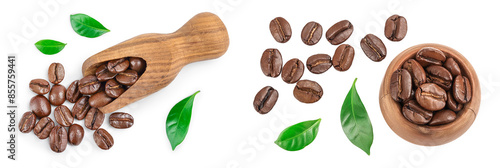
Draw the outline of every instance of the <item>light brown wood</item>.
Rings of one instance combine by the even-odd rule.
[[[449,47],[438,44],[420,44],[407,49],[394,58],[394,59],[390,64],[386,72],[380,88],[379,102],[382,113],[386,122],[395,133],[402,138],[412,143],[427,146],[435,146],[444,144],[455,140],[467,131],[474,121],[478,113],[481,99],[481,94],[479,81],[474,69],[464,56],[457,51]],[[451,57],[455,59],[461,68],[462,75],[466,76],[470,79],[472,90],[472,100],[464,106],[463,110],[458,113],[455,121],[449,124],[437,126],[423,126],[414,124],[408,121],[401,113],[401,106],[390,97],[390,79],[393,72],[402,67],[402,65],[408,58],[414,58],[415,54],[423,47],[433,47],[441,50],[445,53],[447,57]]]
[[[139,35],[109,48],[90,57],[83,63],[82,70],[83,75],[85,76],[94,74],[97,67],[107,61],[125,57],[136,57],[143,58],[146,62],[147,67],[145,71],[135,84],[131,87],[119,97],[109,104],[98,109],[105,113],[109,113],[119,109],[131,103],[141,99],[169,85],[179,72],[183,66],[193,62],[217,58],[223,55],[227,51],[229,44],[229,37],[225,26],[218,16],[211,13],[200,13],[192,18],[183,26],[175,32],[170,34],[164,34],[152,33]]]

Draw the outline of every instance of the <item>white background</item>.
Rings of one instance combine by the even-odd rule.
[[[29,99],[35,95],[28,88],[29,80],[36,78],[47,78],[47,69],[51,62],[60,62],[65,66],[66,76],[62,84],[67,86],[73,81],[81,78],[81,66],[86,58],[117,43],[143,33],[168,33],[176,30],[197,13],[206,11],[217,13],[226,24],[230,37],[230,47],[226,54],[218,59],[195,63],[186,66],[169,86],[148,97],[119,110],[134,115],[135,123],[131,129],[119,130],[110,127],[107,121],[102,125],[114,136],[115,144],[109,151],[100,150],[92,140],[92,131],[85,128],[85,138],[80,146],[70,146],[62,153],[55,153],[50,150],[48,140],[39,140],[32,132],[27,134],[18,133],[16,161],[7,160],[7,115],[3,109],[0,121],[1,167],[89,167],[93,166],[134,167],[266,167],[407,167],[498,167],[499,147],[498,119],[500,115],[497,106],[499,101],[500,75],[498,68],[499,11],[498,6],[487,1],[471,1],[467,3],[452,1],[445,2],[404,0],[364,1],[259,1],[253,0],[111,1],[88,0],[84,1],[69,1],[42,0],[38,1],[3,1],[0,6],[1,30],[2,77],[6,78],[7,54],[17,54],[18,92],[18,119],[28,108]],[[480,110],[475,122],[465,134],[453,142],[437,147],[423,147],[409,143],[396,135],[385,122],[380,111],[378,97],[381,80],[389,63],[398,53],[411,46],[423,43],[438,43],[450,46],[463,54],[473,65],[480,79],[482,90],[482,100]],[[332,68],[322,75],[315,75],[306,70],[303,79],[315,80],[324,87],[324,97],[315,104],[302,104],[291,95],[294,85],[286,84],[279,78],[264,77],[260,69],[259,62],[262,52],[267,48],[279,48],[285,61],[296,57],[305,62],[308,56],[319,53],[333,54],[336,47],[329,44],[323,37],[316,46],[306,46],[300,39],[300,31],[307,22],[314,21],[321,23],[325,32],[333,24],[344,19],[350,20],[354,26],[354,34],[345,42],[355,47],[356,55],[352,67],[346,72],[339,72]],[[373,123],[374,139],[370,157],[352,144],[343,133],[340,123],[340,107],[353,81],[357,77],[357,89]],[[185,141],[173,152],[165,133],[165,120],[171,106],[198,90],[202,90],[195,99],[190,129]],[[315,141],[304,149],[296,152],[285,151],[273,143],[283,128],[299,122],[322,118],[320,129]],[[102,36],[92,39],[81,37],[72,30],[68,17],[75,13],[85,13],[95,18],[112,31]],[[360,39],[367,33],[372,33],[380,37],[387,47],[388,55],[382,62],[373,62],[365,56],[359,46]],[[267,84],[279,90],[280,97],[274,109],[268,115],[261,115],[254,111],[252,104],[255,94]],[[403,15],[408,21],[408,35],[400,42],[391,42],[384,37],[383,28],[386,18],[393,14]],[[276,16],[282,16],[290,22],[293,32],[291,40],[284,44],[277,43],[268,31],[269,22]],[[55,39],[69,44],[58,54],[50,56],[41,54],[33,44],[40,39]],[[26,40],[16,45],[7,39],[15,34]],[[39,3],[55,2],[50,11],[46,11]],[[23,28],[28,24],[34,24],[34,31],[23,34]],[[6,95],[2,94],[2,106],[6,105]],[[5,79],[0,88],[5,89]],[[65,103],[71,108],[73,104]]]

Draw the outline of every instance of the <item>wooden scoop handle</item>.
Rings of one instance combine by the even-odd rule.
[[[229,44],[229,39],[226,27],[217,15],[210,13],[200,13],[195,16],[174,33],[168,34],[149,33],[140,35],[113,46],[90,57],[85,61],[82,67],[83,76],[94,75],[97,67],[110,60],[126,57],[136,57],[143,58],[146,62],[146,69],[137,82],[119,97],[109,104],[99,108],[103,113],[110,113],[155,92],[168,85],[176,76],[182,67],[190,63],[205,60],[217,58],[221,56],[227,51]]]

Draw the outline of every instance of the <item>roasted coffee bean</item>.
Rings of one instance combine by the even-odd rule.
[[[405,69],[399,69],[392,73],[390,87],[391,92],[391,96],[395,101],[400,102],[405,102],[410,99],[412,90],[412,82],[410,73]]]
[[[424,83],[426,83],[426,77],[427,79],[426,73],[422,66],[415,60],[413,59],[408,59],[403,65],[403,69],[406,69],[411,75],[413,82],[414,86],[418,87],[419,86]]]
[[[457,103],[452,94],[452,92],[447,92],[447,98],[448,96],[447,103],[447,107],[451,110],[457,112],[458,112],[463,108],[463,104]]]
[[[353,31],[353,25],[347,20],[343,20],[336,23],[327,30],[326,34],[325,34],[328,41],[333,45],[337,45],[342,43],[346,41],[351,35]]]
[[[68,127],[73,123],[74,119],[74,118],[70,110],[67,106],[63,105],[56,107],[54,111],[54,117],[57,123],[64,127]]]
[[[274,106],[279,96],[278,91],[274,89],[274,88],[270,86],[265,86],[267,87],[262,88],[256,95],[253,102],[254,109],[259,113],[262,114],[267,114]]]
[[[44,139],[48,138],[50,133],[54,127],[55,125],[51,118],[49,117],[44,117],[40,119],[35,126],[33,131],[36,136],[40,139]]]
[[[33,92],[38,94],[41,95],[47,94],[50,90],[50,86],[49,82],[43,79],[34,79],[30,81],[29,87]]]
[[[392,41],[400,41],[406,36],[407,32],[407,23],[406,19],[402,16],[397,15],[393,15],[387,19],[385,25],[385,34],[386,38]]]
[[[138,79],[138,75],[136,71],[132,70],[126,70],[126,71],[119,73],[116,77],[116,81],[120,83],[121,84],[129,86],[133,85]]]
[[[66,88],[63,86],[58,84],[54,84],[56,85],[53,85],[49,93],[48,98],[48,99],[51,104],[55,106],[59,106],[59,105],[63,104],[66,99]]]
[[[461,75],[461,70],[459,66],[456,61],[453,58],[449,57],[451,58],[447,58],[443,66],[455,77],[456,76]]]
[[[446,58],[445,54],[440,50],[432,47],[424,47],[418,51],[415,57],[416,60],[424,67],[426,67],[430,65],[442,65]]]
[[[411,100],[404,104],[404,105],[402,109],[403,116],[408,120],[413,123],[415,124],[422,125],[429,123],[429,122],[432,118],[433,114],[431,111],[428,111],[419,106],[419,105],[416,101],[412,100]]]
[[[125,93],[125,88],[120,85],[116,80],[112,79],[107,81],[105,87],[105,91],[106,95],[112,98],[116,98],[120,96],[124,91]]]
[[[130,64],[129,68],[135,71],[140,75],[146,70],[146,64],[145,60],[141,58],[132,57],[130,58],[129,59]]]
[[[85,125],[88,129],[95,130],[101,126],[104,121],[105,115],[99,109],[95,108],[91,108],[88,112],[85,118]]]
[[[84,136],[84,132],[83,127],[78,124],[73,124],[69,127],[68,132],[68,137],[69,143],[76,146],[80,144],[82,141]]]
[[[67,100],[72,103],[75,103],[82,95],[79,91],[78,86],[79,80],[74,80],[67,89],[66,92],[66,100]]]
[[[283,68],[281,76],[283,81],[290,84],[297,82],[302,76],[304,72],[304,64],[299,59],[295,58],[290,60],[283,66]]]
[[[95,93],[98,91],[99,91],[101,84],[98,80],[96,76],[92,75],[89,75],[79,80],[79,84],[78,86],[80,93],[87,95],[90,95]]]
[[[280,17],[275,17],[270,23],[269,28],[272,35],[275,40],[280,43],[285,43],[290,40],[292,34],[292,30],[289,23],[284,18]]]
[[[265,75],[271,77],[276,77],[280,75],[282,70],[282,66],[283,62],[281,54],[278,49],[271,48],[265,50],[262,55],[260,62],[261,69],[264,74]]]
[[[112,101],[113,101],[113,98],[107,96],[105,92],[103,91],[101,91],[97,93],[91,96],[90,95],[89,101],[89,105],[92,107],[100,107],[104,106],[108,104]]]
[[[35,127],[36,121],[36,116],[33,112],[29,111],[29,112],[24,113],[19,122],[19,130],[23,133],[29,133]]]
[[[382,61],[386,56],[387,52],[386,48],[384,44],[381,40],[381,39],[376,36],[372,34],[368,34],[361,40],[360,44],[363,51],[367,57],[376,62]]]
[[[469,79],[465,76],[460,75],[455,78],[453,86],[453,93],[455,100],[459,103],[464,104],[470,101],[472,97],[472,90]]]
[[[118,59],[112,60],[107,63],[107,68],[109,72],[114,73],[119,73],[124,71],[128,68],[130,64],[129,65],[129,60],[125,58],[122,58]]]
[[[47,98],[41,95],[36,95],[38,96],[34,96],[30,101],[30,108],[37,117],[40,118],[50,115],[51,111],[51,106]]]
[[[293,94],[295,98],[301,102],[306,103],[312,103],[316,102],[321,99],[321,98],[323,94],[323,90],[322,88],[317,82],[308,80],[302,80],[298,81],[294,89]]]
[[[429,123],[430,126],[440,125],[447,124],[453,122],[456,118],[456,113],[450,110],[446,109],[444,110],[443,110],[436,112]]]
[[[100,148],[104,150],[108,150],[113,146],[114,142],[113,138],[105,129],[99,128],[94,132],[93,137],[95,142],[98,146]]]
[[[50,133],[49,140],[50,144],[50,148],[55,152],[59,153],[64,151],[66,148],[68,140],[68,136],[67,132],[65,128],[58,125],[54,127]]]
[[[442,87],[443,89],[448,90],[450,89],[452,84],[453,78],[450,72],[445,68],[441,66],[433,65],[426,67],[427,77],[427,82],[431,82],[436,84]]]
[[[442,109],[445,107],[447,100],[447,95],[446,91],[439,86],[433,83],[427,83],[420,85],[417,89],[416,94],[415,96],[417,101],[420,105],[422,107],[425,109],[432,111],[437,111]]]
[[[48,73],[48,78],[50,82],[54,84],[58,84],[63,80],[65,75],[65,71],[63,65],[59,63],[53,63],[49,66]]]
[[[319,23],[315,22],[312,21],[312,22],[307,23],[304,27],[301,34],[302,41],[307,45],[315,45],[321,39],[322,33],[322,27]]]
[[[307,60],[306,65],[310,72],[314,73],[315,74],[320,74],[326,72],[332,65],[331,57],[329,55],[325,54],[318,54],[310,56]]]
[[[351,67],[354,57],[355,53],[354,48],[347,44],[343,44],[338,47],[337,48],[334,55],[333,56],[332,60],[332,64],[335,69],[339,71],[346,71]]]
[[[95,74],[96,78],[97,76],[97,80],[103,82],[101,81],[106,81],[114,78],[117,74],[115,73],[110,72],[107,68],[107,64],[104,64],[100,66],[96,69]]]
[[[120,129],[128,128],[132,127],[134,123],[134,119],[133,116],[127,113],[119,112],[114,112],[116,113],[112,113],[109,117],[109,122],[112,127]]]
[[[77,101],[74,105],[72,109],[72,114],[77,120],[81,120],[85,118],[87,114],[91,107],[90,106],[88,100],[89,102],[89,98],[88,96],[84,96],[77,100]]]

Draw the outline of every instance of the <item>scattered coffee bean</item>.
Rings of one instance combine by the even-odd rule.
[[[429,123],[430,126],[440,125],[447,124],[453,122],[456,118],[456,113],[450,110],[446,109],[444,110],[443,110],[436,112]]]
[[[59,105],[63,104],[66,99],[66,88],[63,86],[58,84],[54,84],[56,85],[53,85],[49,93],[48,97],[49,103],[55,106],[59,106]]]
[[[136,71],[132,70],[127,70],[123,72],[120,72],[116,77],[116,81],[120,83],[121,84],[129,86],[133,85],[138,79],[138,75]]]
[[[377,62],[381,61],[385,58],[387,53],[386,48],[384,44],[381,40],[381,39],[376,36],[372,34],[368,34],[362,39],[360,44],[362,49],[366,56],[372,60],[373,61]]]
[[[413,59],[409,59],[403,64],[403,68],[407,70],[410,73],[413,80],[413,84],[417,87],[424,83],[426,83],[426,80],[427,76],[425,71],[421,65],[415,60]]]
[[[109,117],[109,122],[112,127],[120,129],[128,128],[132,127],[134,123],[134,119],[133,116],[127,113],[119,112],[114,112],[116,113],[112,113]]]
[[[434,83],[442,87],[443,89],[448,90],[451,88],[453,78],[450,72],[445,68],[441,66],[433,65],[426,67],[427,77],[428,75],[427,81],[430,82]]]
[[[51,111],[51,106],[47,98],[41,95],[36,95],[38,96],[34,96],[30,101],[30,108],[37,117],[40,118],[50,115]]]
[[[453,88],[453,93],[455,100],[459,103],[463,104],[467,103],[471,100],[472,96],[472,89],[468,78],[465,76],[460,75],[455,78]]]
[[[67,89],[66,92],[66,100],[67,100],[72,103],[75,103],[82,95],[79,91],[78,86],[79,80],[74,80]]]
[[[84,132],[83,127],[78,124],[73,124],[69,127],[68,132],[68,139],[69,143],[76,146],[80,144],[82,141],[84,136]]]
[[[19,122],[19,130],[23,133],[29,133],[35,127],[36,121],[36,116],[33,112],[29,111],[29,112],[24,113]]]
[[[323,90],[322,88],[317,82],[309,80],[302,80],[298,81],[294,89],[293,94],[295,98],[301,102],[306,103],[312,103],[316,102],[321,99],[321,98],[323,94]]]
[[[274,88],[270,86],[266,86],[259,91],[255,97],[253,103],[254,108],[258,113],[263,114],[267,114],[274,106],[279,96],[278,91],[274,89]]]
[[[457,112],[458,112],[463,108],[463,104],[461,104],[457,102],[456,101],[452,94],[452,92],[447,92],[447,98],[448,96],[447,103],[447,107],[451,110]]]
[[[106,105],[110,103],[110,102],[114,100],[110,97],[108,97],[104,91],[101,91],[97,93],[90,96],[89,101],[89,105],[92,107],[101,107]]]
[[[260,62],[262,73],[263,71],[264,75],[271,77],[276,77],[280,75],[282,70],[282,66],[283,62],[281,54],[278,49],[266,49],[262,55]]]
[[[79,80],[79,84],[78,86],[80,93],[87,95],[90,95],[95,93],[98,91],[99,91],[101,84],[98,80],[96,76],[92,75],[89,75]]]
[[[129,66],[130,65],[128,59],[124,58],[122,58],[118,59],[112,60],[107,63],[107,69],[112,73],[119,73],[125,71]]]
[[[88,112],[85,118],[85,125],[88,129],[95,130],[97,129],[101,126],[104,121],[105,115],[99,109],[95,108],[91,108]]]
[[[393,15],[387,19],[385,25],[385,34],[386,38],[392,41],[400,41],[406,36],[407,32],[407,23],[406,19],[402,16],[397,15]]]
[[[318,54],[310,56],[307,60],[306,65],[310,72],[314,73],[315,74],[320,74],[326,72],[332,65],[331,57],[329,55],[325,54]]]
[[[49,82],[43,79],[34,79],[30,81],[29,87],[33,92],[38,94],[41,95],[47,94],[50,90],[50,86]]]
[[[50,144],[50,148],[55,152],[59,153],[64,151],[66,148],[67,144],[68,136],[67,132],[65,128],[60,126],[61,125],[58,125],[54,127],[50,133],[49,140]]]
[[[422,125],[429,123],[433,116],[433,113],[424,109],[423,108],[419,106],[417,102],[413,100],[411,100],[404,104],[404,105],[402,109],[402,112],[405,118],[411,122],[415,124]]]
[[[106,81],[114,78],[117,74],[115,73],[110,72],[107,68],[107,64],[104,64],[100,66],[96,69],[95,75],[97,78],[97,80],[103,82],[101,81]]]
[[[391,77],[390,88],[391,92],[391,96],[395,101],[400,102],[405,102],[410,99],[412,90],[412,82],[410,73],[405,69],[399,69],[394,72],[393,73]]]
[[[99,147],[104,150],[108,150],[114,145],[114,141],[113,137],[104,129],[100,128],[94,132],[93,137],[95,142],[98,146]]]
[[[129,68],[135,71],[140,75],[143,74],[146,69],[146,64],[145,60],[141,58],[132,57],[130,58],[129,59],[130,64]]]
[[[422,108],[432,111],[437,111],[442,109],[445,107],[447,99],[446,91],[439,86],[433,83],[426,83],[421,85],[417,88],[416,95],[416,99]]]
[[[424,67],[426,67],[430,65],[442,65],[446,58],[445,54],[440,50],[432,47],[424,47],[418,51],[415,57],[416,60]]]
[[[275,17],[270,23],[269,28],[272,35],[275,40],[280,43],[285,43],[290,40],[292,33],[292,31],[289,23],[284,18],[280,17]]]
[[[47,116],[40,119],[35,126],[33,130],[34,134],[40,139],[44,139],[48,138],[50,133],[54,127],[55,125],[51,118]]]
[[[459,66],[456,61],[453,58],[449,57],[451,58],[447,58],[443,66],[455,77],[456,76],[461,75],[461,70]]]
[[[343,44],[338,47],[337,48],[334,55],[333,56],[332,60],[332,64],[335,69],[339,71],[346,71],[351,67],[354,57],[355,53],[354,48],[347,44]]]
[[[88,112],[91,108],[88,101],[89,101],[89,97],[88,96],[84,96],[77,100],[77,101],[74,105],[72,109],[72,114],[77,120],[81,120],[84,119]]]
[[[312,21],[312,22],[307,23],[304,27],[301,34],[302,41],[307,45],[315,45],[321,39],[322,33],[322,27],[319,23],[315,22]]]
[[[295,58],[290,60],[283,66],[283,68],[281,76],[284,82],[291,84],[297,82],[302,76],[304,72],[304,64],[299,59]]]
[[[54,84],[58,84],[63,80],[65,75],[65,71],[63,65],[59,63],[52,63],[49,67],[48,74],[48,78],[50,82]]]
[[[105,87],[105,91],[106,95],[110,97],[111,98],[116,98],[120,96],[124,91],[125,93],[125,88],[122,87],[116,80],[112,79],[107,81]]]
[[[59,105],[61,106],[57,106],[54,111],[54,117],[57,123],[64,127],[70,127],[74,120],[74,118],[71,112],[68,107],[64,105]]]
[[[333,45],[337,45],[342,43],[346,41],[351,35],[353,31],[353,25],[347,20],[343,20],[336,23],[327,30],[326,34],[325,34],[328,41]]]

